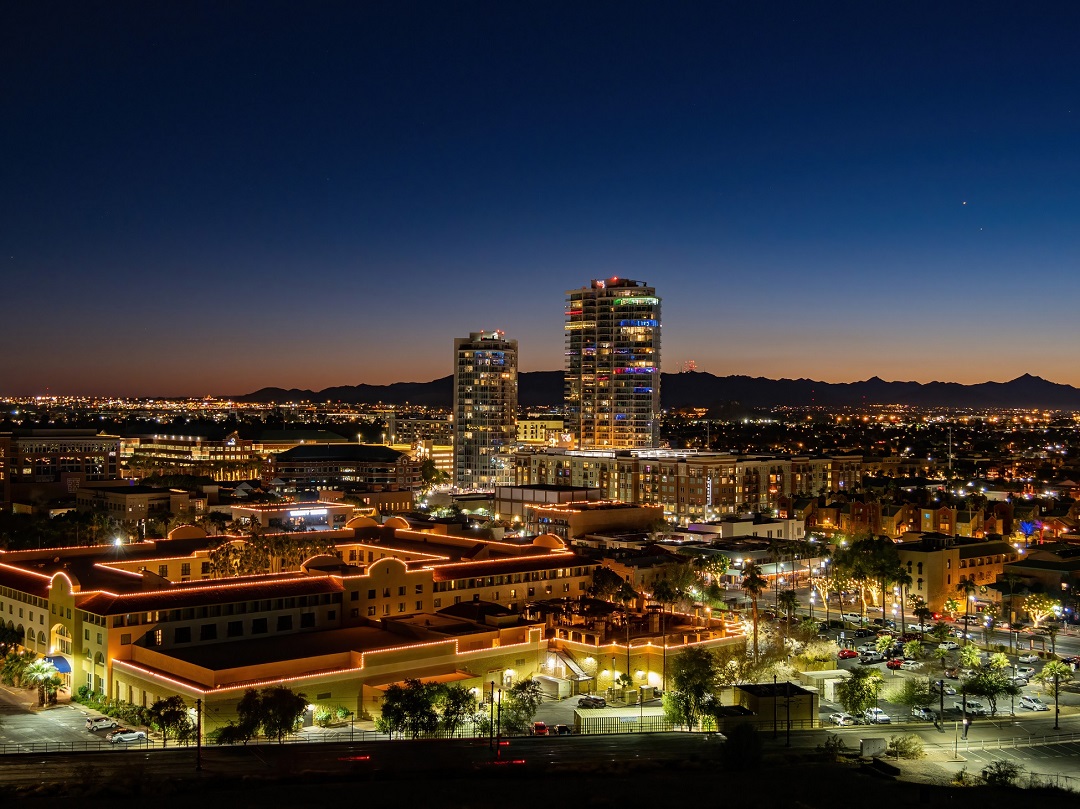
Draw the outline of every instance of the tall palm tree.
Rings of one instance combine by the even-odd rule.
[[[793,614],[798,606],[797,592],[793,589],[786,589],[779,594],[778,599],[779,606],[783,609],[787,618],[785,634],[789,635]]]
[[[968,620],[972,598],[977,589],[973,576],[966,578],[961,578],[956,587],[958,593],[962,592],[964,596],[965,617],[963,634],[965,643],[971,642],[967,639],[968,631]]]
[[[763,591],[767,590],[768,582],[761,573],[760,568],[756,563],[750,562],[744,567],[741,587],[752,600],[753,644],[755,662],[759,658],[758,637],[758,599]]]
[[[1017,588],[1022,582],[1021,577],[1013,573],[1005,573],[1001,578],[1001,582],[1007,586],[1009,598],[1008,603],[1008,611],[1004,619],[1009,623],[1010,652],[1012,652],[1014,635],[1012,629],[1012,625],[1015,621],[1015,617],[1013,612],[1014,600],[1013,598]]]

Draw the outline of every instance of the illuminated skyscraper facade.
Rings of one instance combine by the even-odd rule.
[[[468,489],[489,489],[496,485],[511,483],[513,479],[513,452],[515,447],[518,380],[518,345],[516,340],[505,340],[503,331],[484,331],[454,340],[455,358],[453,411],[454,485]]]
[[[655,447],[657,442],[657,422],[660,398],[660,301],[653,288],[629,279],[592,280],[591,286],[566,292],[565,329],[565,400],[568,426],[581,448],[618,449]]]

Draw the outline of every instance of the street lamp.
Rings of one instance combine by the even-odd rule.
[[[809,616],[812,621],[814,617],[815,593],[812,589],[809,596]]]

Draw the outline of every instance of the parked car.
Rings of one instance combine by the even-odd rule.
[[[1020,676],[1015,676],[1007,678],[1010,683],[1019,687],[1024,687],[1030,684],[1027,678]]]
[[[142,731],[125,728],[118,728],[106,735],[106,740],[113,744],[120,743],[125,743],[141,741],[146,739],[146,733]]]
[[[1033,652],[1027,652],[1023,654],[1018,657],[1018,661],[1021,663],[1032,663],[1037,662],[1039,658],[1037,654]]]
[[[531,734],[535,736],[545,736],[549,735],[549,729],[545,722],[541,721],[536,721],[532,723]]]
[[[883,655],[877,652],[871,652],[860,655],[859,663],[863,665],[869,665],[883,662],[885,659]]]
[[[874,633],[870,630],[865,628],[858,628],[851,632],[852,637],[859,638],[871,637]]]
[[[577,707],[582,708],[606,708],[606,701],[603,697],[587,696],[581,696],[577,703]]]
[[[853,613],[843,613],[843,618],[844,620],[857,625],[861,625],[864,621],[861,614]]]
[[[852,715],[842,712],[834,713],[829,716],[829,721],[838,726],[850,726],[856,724],[856,720]]]
[[[1034,634],[1041,636],[1049,636],[1051,633],[1051,629],[1044,626],[1040,626],[1033,630]]]
[[[918,632],[904,632],[900,637],[901,641],[905,643],[918,640],[920,639]]]
[[[951,666],[944,669],[944,677],[951,679],[959,679],[960,675],[960,671],[958,666]]]
[[[899,658],[894,658],[886,661],[886,668],[893,670],[899,670],[902,668],[905,661]]]
[[[957,693],[956,689],[950,684],[946,683],[942,683],[940,688],[938,682],[933,682],[930,689],[931,693],[937,694],[942,692],[947,696],[955,696]]]
[[[564,736],[572,735],[573,732],[571,726],[564,724],[556,724],[551,730],[551,735]]]
[[[1035,668],[1031,666],[1018,666],[1015,671],[1015,675],[1023,677],[1030,680],[1036,672]]]
[[[1068,665],[1072,665],[1080,663],[1080,656],[1068,655],[1063,655],[1059,657],[1060,661]]]
[[[956,711],[964,711],[966,702],[966,714],[981,716],[990,713],[984,703],[976,699],[968,698],[966,700],[954,702],[953,706]]]
[[[869,724],[890,724],[891,722],[889,715],[879,708],[874,707],[867,709],[864,715],[865,721]]]
[[[935,721],[937,717],[937,712],[927,707],[913,707],[911,710],[911,715],[915,718],[930,721]]]
[[[904,659],[901,662],[900,670],[913,671],[921,670],[924,665],[920,662],[912,659]]]
[[[102,716],[100,717],[88,717],[86,721],[86,731],[94,731],[119,727],[118,722],[110,717]]]
[[[951,651],[959,649],[959,644],[954,641],[950,640],[946,640],[939,643],[938,648],[947,650]]]
[[[872,643],[866,643],[859,646],[855,650],[861,654],[877,652],[876,644]]]
[[[1043,702],[1038,697],[1026,695],[1022,695],[1019,700],[1020,707],[1035,711],[1049,711],[1049,706]]]
[[[860,655],[855,650],[851,649],[840,649],[837,655],[839,659],[851,659],[856,658]]]

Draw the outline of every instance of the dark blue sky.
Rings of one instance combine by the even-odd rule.
[[[824,379],[1004,380],[1029,372],[1078,386],[1080,189],[1080,4],[1076,3],[859,2],[550,3],[7,3],[0,10],[0,239],[5,307],[0,322],[0,393],[237,394],[266,385],[302,387],[426,380],[450,374],[453,338],[496,327],[519,340],[523,371],[561,368],[563,292],[615,274],[651,283],[663,299],[665,371],[691,360],[712,373]]]

